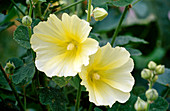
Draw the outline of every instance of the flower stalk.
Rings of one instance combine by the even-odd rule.
[[[54,14],[56,14],[67,9],[72,7],[78,4],[83,2],[85,0],[82,0],[78,1],[65,7],[58,11],[54,12]]]
[[[30,18],[32,14],[32,9],[33,7],[32,2],[33,1],[29,0],[30,4],[29,13]]]
[[[13,92],[16,99],[17,100],[20,107],[21,111],[24,111],[24,106],[20,98],[19,99],[19,94],[18,94],[16,89],[15,88],[14,84],[12,82],[7,76],[7,75],[4,70],[1,64],[0,65],[0,69],[2,72],[9,85]]]
[[[82,87],[80,83],[80,78],[79,81],[79,86],[77,92],[76,102],[75,107],[75,111],[78,111],[79,109],[80,102],[81,92]]]
[[[90,16],[91,12],[91,6],[92,0],[89,0],[88,3],[88,9],[87,18],[87,22],[90,22],[91,18],[91,14]]]
[[[127,12],[129,8],[129,6],[126,6],[123,13],[121,17],[118,25],[116,29],[112,38],[111,45],[112,47],[117,36],[123,21]]]

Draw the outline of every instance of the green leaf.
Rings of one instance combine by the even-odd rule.
[[[7,22],[7,23],[0,25],[0,32],[1,32],[6,29],[15,24],[13,23],[15,22]]]
[[[26,48],[29,49],[31,48],[29,35],[28,28],[24,26],[20,25],[21,26],[18,26],[14,33],[14,39],[17,43]]]
[[[168,17],[168,15],[170,4],[169,0],[164,0],[162,3],[162,0],[150,0],[151,4],[150,2],[151,6],[149,7],[153,7],[153,11],[157,20],[158,25],[159,27],[160,35],[159,35],[162,40],[162,44],[164,48],[170,48],[170,43],[169,45],[170,41],[170,23]],[[161,14],[160,12],[161,10]]]
[[[35,63],[34,65],[32,54],[30,50],[28,50],[26,57],[23,57],[24,64],[15,70],[14,73],[12,77],[13,78],[13,82],[16,84],[22,83],[24,84],[32,80],[33,77],[35,73]],[[15,63],[14,64],[15,66]]]
[[[128,5],[132,3],[134,0],[110,0],[110,4],[111,3],[115,6],[119,7],[123,7]]]
[[[163,85],[170,87],[170,69],[166,68],[165,67],[165,72],[162,74],[158,76],[158,80],[155,82],[157,82]]]
[[[78,75],[73,77],[69,80],[69,83],[76,89],[78,89],[79,85],[79,83],[80,79]],[[83,85],[81,90],[83,91],[86,91],[86,89]]]
[[[27,64],[25,64],[20,68],[18,70],[14,71],[14,75],[12,76],[13,80],[14,83],[17,84],[18,84],[24,80],[28,81],[32,79],[34,75],[35,71],[35,66],[33,62]]]
[[[8,87],[8,83],[5,78],[0,69],[0,87],[4,88],[7,87]]]
[[[100,109],[101,108],[96,107],[95,106],[94,111],[104,111]]]
[[[17,58],[9,58],[11,59],[7,60],[6,64],[7,62],[14,63],[15,68],[18,68],[24,65],[23,61],[21,59]]]
[[[126,35],[124,36],[118,36],[115,41],[115,45],[125,45],[132,42],[133,43],[139,43],[148,44],[148,42],[144,40],[139,38]]]
[[[151,103],[149,111],[167,111],[168,107],[168,102],[163,98],[159,96],[157,100],[152,104]]]
[[[49,104],[52,111],[65,111],[66,109],[66,105],[67,101],[63,91],[59,90],[61,89],[51,88],[42,88],[41,90],[40,88],[39,95],[40,102],[44,105],[45,105]]]
[[[100,41],[99,34],[95,33],[90,33],[90,38],[92,38],[98,41],[99,42]]]
[[[142,55],[142,52],[140,50],[131,48],[126,48],[129,52],[131,56],[138,56]]]
[[[131,95],[129,99],[126,103],[122,104],[121,104],[117,102],[112,106],[113,107],[108,110],[109,111],[127,111],[128,108],[128,111],[137,111],[134,109],[134,105],[137,99],[137,96],[136,96],[132,94]]]
[[[71,77],[61,77],[53,76],[52,79],[57,85],[61,88],[65,86],[69,83],[69,79],[70,81]]]

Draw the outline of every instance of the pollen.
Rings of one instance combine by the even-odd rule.
[[[93,73],[93,79],[98,80],[100,79],[100,75],[97,73]]]
[[[72,43],[69,43],[67,47],[67,50],[73,50],[75,47],[76,46]]]

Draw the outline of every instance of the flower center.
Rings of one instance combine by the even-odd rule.
[[[67,47],[67,50],[73,50],[75,46],[73,43],[69,43]]]
[[[92,79],[99,80],[100,79],[100,75],[97,73],[93,73],[92,77],[94,78]]]

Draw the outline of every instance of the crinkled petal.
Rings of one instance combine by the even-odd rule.
[[[91,55],[97,52],[99,43],[95,40],[90,38],[88,38],[81,44],[80,48],[78,48],[76,56],[74,63],[75,68],[80,70],[81,72],[81,66],[84,64],[86,67],[89,63],[89,55]]]
[[[93,86],[94,90],[93,88],[94,91],[91,91],[90,89],[89,93],[95,93],[94,96],[95,94],[95,99],[92,100],[92,97],[90,97],[90,101],[91,99],[93,103],[94,102],[97,105],[109,105],[110,107],[117,101],[121,103],[125,103],[129,98],[130,97],[130,93],[126,93],[119,90],[115,89],[104,82],[100,81],[95,81],[94,88]]]
[[[129,60],[130,55],[128,51],[124,48],[120,47],[112,48],[110,44],[108,42],[108,44],[102,47],[101,48],[97,53],[94,58],[95,58],[94,63],[96,67],[95,66],[95,70],[106,70],[116,68],[123,65],[124,64]]]
[[[66,35],[67,36],[71,37],[72,39],[77,41],[80,42],[84,42],[88,36],[92,28],[90,27],[88,22],[84,20],[79,19],[77,16],[78,15],[74,15],[70,17],[68,14],[64,13],[62,16],[62,21],[65,32],[67,32]]]

